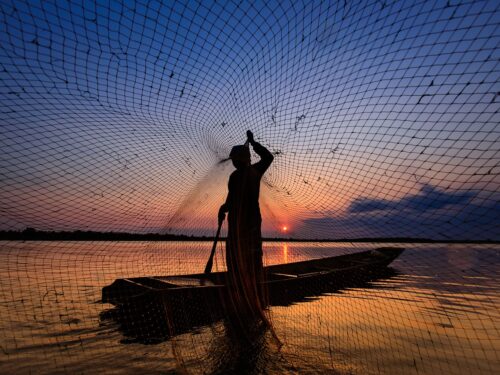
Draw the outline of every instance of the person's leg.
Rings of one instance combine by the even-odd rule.
[[[265,282],[265,273],[263,265],[262,254],[261,252],[257,252],[254,257],[255,282],[256,282],[259,299],[263,309],[268,306],[268,293],[267,286]]]

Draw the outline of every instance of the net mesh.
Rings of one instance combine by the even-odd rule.
[[[105,372],[237,372],[434,373],[493,373],[499,371],[499,197],[499,73],[500,9],[497,1],[331,1],[311,2],[11,1],[0,2],[0,199],[1,203],[0,372],[91,373],[97,368]],[[246,333],[252,343],[241,342],[221,318],[226,313],[198,304],[201,297],[179,302],[175,323],[167,303],[149,300],[147,306],[101,304],[102,288],[121,278],[202,273],[209,254],[215,232],[218,208],[226,199],[228,178],[233,168],[226,159],[232,146],[245,143],[247,128],[275,157],[261,184],[262,233],[268,240],[264,245],[265,266],[354,253],[375,248],[388,241],[407,249],[389,268],[367,275],[340,274],[334,281],[320,279],[292,296],[273,302],[267,312],[273,325],[272,332],[256,329]],[[215,252],[214,271],[225,271],[224,244],[221,240]]]

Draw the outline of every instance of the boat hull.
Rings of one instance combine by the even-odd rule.
[[[127,279],[120,279],[103,289],[103,302],[111,303],[116,306],[101,313],[101,320],[114,320],[125,337],[125,342],[138,342],[146,344],[152,344],[164,341],[171,337],[224,319],[231,321],[231,325],[245,325],[252,321],[251,315],[259,314],[258,310],[248,312],[240,305],[235,308],[234,301],[225,285],[225,273],[215,273],[208,276],[204,274]],[[348,288],[370,288],[373,281],[394,276],[397,272],[387,267],[404,249],[387,248],[330,258],[266,267],[267,279],[263,286],[267,292],[266,304],[262,308],[269,306],[284,306],[311,301],[327,293],[337,293]]]
[[[265,279],[263,287],[268,288],[271,295],[309,284],[326,282],[339,284],[352,278],[357,279],[364,274],[376,273],[388,265],[403,252],[403,248],[379,248],[373,250],[327,258],[323,258],[300,262],[276,265],[265,267]],[[146,297],[172,295],[173,298],[178,295],[193,296],[198,299],[205,295],[211,296],[224,294],[226,283],[226,272],[221,272],[209,274],[196,274],[172,276],[158,276],[123,279],[117,279],[110,285],[104,287],[102,291],[102,302],[118,305],[124,303],[128,303],[132,300]]]

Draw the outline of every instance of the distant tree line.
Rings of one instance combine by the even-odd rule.
[[[21,240],[28,241],[32,240],[41,241],[174,241],[208,240],[211,239],[204,236],[193,237],[195,236],[169,234],[147,233],[107,232],[89,231],[75,230],[77,231],[41,231],[29,227],[22,231],[0,231],[0,240]]]
[[[150,233],[105,232],[75,230],[77,231],[42,231],[29,227],[21,231],[0,231],[0,240],[42,241],[212,241],[213,237],[202,236]],[[486,243],[490,243],[498,244],[500,241],[484,240],[443,240],[420,238],[401,237],[385,238],[325,239],[305,239],[274,237],[263,238],[264,241],[297,242],[329,242],[374,243]],[[220,238],[220,241],[225,241],[225,238]]]

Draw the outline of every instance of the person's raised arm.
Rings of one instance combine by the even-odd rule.
[[[260,156],[261,160],[254,165],[262,174],[266,171],[272,162],[274,158],[270,151],[263,146],[259,143],[254,140],[253,134],[249,129],[247,132],[248,141],[252,146],[254,151]]]

